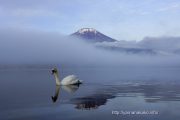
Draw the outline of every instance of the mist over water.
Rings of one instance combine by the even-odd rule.
[[[1,20],[0,25],[0,120],[97,120],[180,120],[180,57],[180,26],[179,22],[180,16],[180,0],[106,0],[102,1],[98,0],[0,0],[0,16]],[[59,76],[60,82],[64,83],[63,78],[67,84],[75,80],[71,75],[75,75],[78,79],[83,81],[82,84],[72,85],[57,85],[55,77]],[[159,114],[146,114],[153,113],[152,110]],[[57,76],[53,72],[59,72]]]
[[[127,54],[118,52],[108,51],[102,49],[98,49],[95,45],[87,43],[85,41],[75,38],[69,36],[65,36],[55,32],[47,32],[35,30],[13,29],[0,29],[0,65],[17,64],[36,64],[49,65],[55,64],[53,65],[60,64],[66,65],[89,66],[145,66],[180,66],[180,61],[179,63],[180,57],[177,55],[147,55]]]
[[[47,32],[35,30],[13,29],[0,29],[0,68],[3,66],[24,65],[26,69],[0,69],[0,93],[1,97],[0,104],[0,119],[6,120],[13,119],[65,119],[69,120],[73,119],[77,120],[84,119],[117,119],[117,116],[112,115],[112,110],[126,110],[131,111],[142,110],[154,110],[159,112],[159,115],[143,116],[145,115],[133,116],[128,115],[126,116],[118,116],[119,120],[122,118],[139,120],[141,118],[146,120],[150,118],[164,120],[171,118],[179,119],[179,110],[180,92],[179,75],[180,57],[175,54],[167,55],[155,54],[157,55],[143,54],[133,54],[123,53],[116,51],[112,51],[98,48],[95,43],[89,43],[79,39],[63,35],[53,32]],[[53,67],[57,65],[61,79],[68,75],[73,74],[77,75],[80,80],[83,80],[83,84],[79,86],[55,86],[54,76],[51,75],[50,69],[42,69],[36,68],[32,70],[27,67],[27,65],[43,65]],[[137,43],[144,47],[147,44],[143,43]],[[152,48],[154,43],[147,47]],[[157,44],[156,49],[161,49]],[[166,113],[168,108],[170,112]],[[107,44],[115,44],[113,43],[104,43]],[[134,44],[133,47],[138,44]]]

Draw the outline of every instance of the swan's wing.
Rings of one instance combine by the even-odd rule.
[[[66,77],[62,80],[61,84],[62,83],[64,85],[77,84],[79,81],[77,77],[78,76],[72,75],[70,75]]]
[[[62,81],[71,81],[79,79],[76,77],[78,76],[73,75],[69,75],[65,77]]]

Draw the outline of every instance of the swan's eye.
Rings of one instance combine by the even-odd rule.
[[[56,73],[56,70],[52,70],[52,73]]]
[[[53,73],[51,74],[58,73],[58,71],[55,67],[54,70],[53,68],[51,72]]]

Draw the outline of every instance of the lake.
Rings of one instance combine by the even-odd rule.
[[[179,120],[180,116],[179,112],[180,110],[180,68],[172,67],[100,67],[80,67],[67,68],[63,67],[63,69],[59,68],[60,78],[62,78],[73,73],[85,82],[79,86],[56,86],[54,78],[51,73],[50,69],[41,68],[0,69],[0,120],[40,120],[38,119],[47,120],[51,119],[54,120],[92,120],[96,119],[111,120],[175,120]]]

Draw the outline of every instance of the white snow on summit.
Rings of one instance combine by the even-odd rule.
[[[98,31],[93,28],[83,28],[79,30],[78,29],[78,33],[83,34],[88,32],[92,32],[96,34],[97,32]]]

